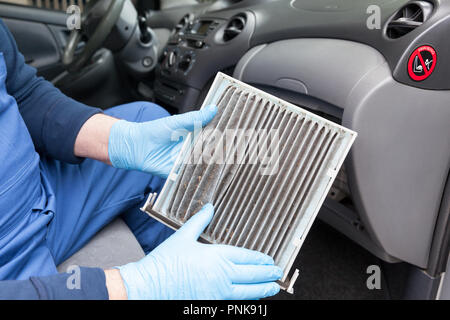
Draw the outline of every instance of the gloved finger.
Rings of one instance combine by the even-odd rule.
[[[182,235],[188,239],[197,240],[206,227],[210,222],[213,216],[214,212],[214,207],[210,203],[204,205],[202,209],[193,216],[179,229],[178,234]]]
[[[169,150],[168,149],[168,154],[167,156],[168,160],[171,164],[172,165],[174,164],[177,157],[182,148],[182,143],[180,142],[171,146]]]
[[[190,131],[194,130],[195,126],[199,126],[204,127],[213,119],[217,112],[217,107],[213,105],[209,105],[198,111],[194,111],[169,117],[166,119],[166,123],[172,130],[183,129]]]
[[[227,245],[216,245],[223,255],[232,262],[236,264],[251,265],[273,265],[274,263],[273,258],[263,253],[257,251],[251,250],[244,248]]]
[[[270,282],[277,281],[282,277],[283,273],[282,269],[280,267],[271,265],[235,265],[234,269],[230,277],[233,284],[252,284]]]
[[[277,283],[273,282],[268,283],[248,284],[240,284],[232,285],[232,292],[230,298],[236,300],[242,300],[259,299],[264,298],[275,295],[280,291],[280,287]]]

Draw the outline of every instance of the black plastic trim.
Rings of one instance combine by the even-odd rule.
[[[428,263],[427,273],[431,276],[435,277],[446,270],[446,266],[450,251],[450,173],[449,173],[443,195],[441,206],[439,212],[433,239],[430,251],[429,264]]]

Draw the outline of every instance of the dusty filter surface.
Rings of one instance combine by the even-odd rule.
[[[209,126],[188,135],[175,165],[160,194],[151,194],[142,210],[176,230],[181,226],[205,204],[210,202],[214,205],[215,213],[212,221],[201,237],[204,242],[227,244],[260,251],[273,257],[275,261],[284,271],[281,288],[291,291],[299,270],[288,280],[290,269],[307,234],[356,136],[354,132],[225,75],[219,72],[202,107],[213,104],[218,105],[218,113]]]

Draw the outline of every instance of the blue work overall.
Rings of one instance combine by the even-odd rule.
[[[115,169],[100,162],[88,159],[77,165],[67,164],[56,160],[40,157],[36,152],[30,135],[20,114],[15,100],[7,93],[5,85],[7,72],[3,56],[0,52],[0,280],[15,279],[26,279],[32,276],[43,276],[57,273],[56,266],[81,248],[98,231],[120,214],[132,230],[147,253],[173,232],[138,210],[139,205],[145,200],[147,193],[157,191],[161,187],[163,180],[141,172]],[[104,112],[115,117],[137,122],[148,121],[169,115],[165,110],[153,104],[142,102],[113,108]]]

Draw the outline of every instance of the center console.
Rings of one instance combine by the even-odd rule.
[[[249,48],[249,41],[254,28],[255,22],[253,14],[249,12],[240,12],[230,16],[218,13],[196,17],[190,14],[184,16],[173,31],[157,67],[154,88],[155,95],[157,102],[183,112],[194,110],[201,104],[199,100],[208,88],[208,84],[214,77],[218,71],[224,71],[234,67],[238,61]]]

